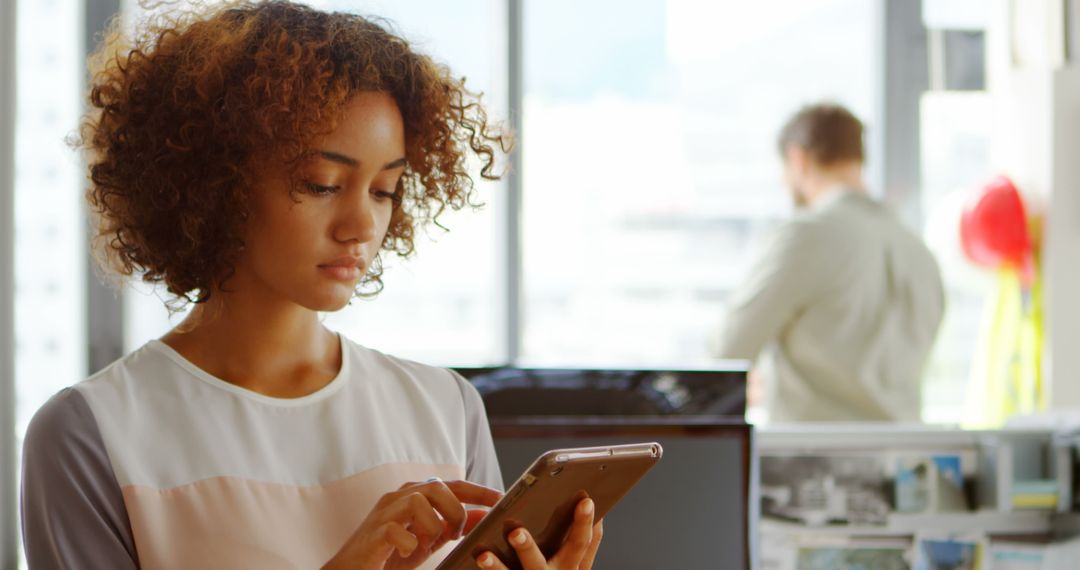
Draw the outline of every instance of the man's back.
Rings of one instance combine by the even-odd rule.
[[[762,349],[767,350],[769,408],[772,421],[855,420],[918,421],[921,402],[921,375],[943,315],[944,295],[938,268],[926,245],[883,207],[860,192],[838,190],[815,203],[813,207],[779,229],[767,251],[742,289],[734,295],[716,355],[728,358],[755,358]]]

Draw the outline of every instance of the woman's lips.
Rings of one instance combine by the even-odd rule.
[[[321,265],[319,268],[321,272],[334,279],[342,281],[354,281],[360,277],[360,269],[356,266],[326,265]]]
[[[319,265],[318,268],[322,273],[334,279],[344,281],[355,281],[361,276],[362,272],[361,267],[364,265],[362,259],[352,258],[339,258],[328,263]]]

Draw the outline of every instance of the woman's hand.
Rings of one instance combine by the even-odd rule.
[[[591,570],[603,534],[602,521],[594,522],[594,502],[590,499],[583,499],[578,505],[575,511],[574,521],[561,548],[550,560],[546,560],[535,542],[526,529],[518,528],[509,534],[508,541],[515,550],[524,570]],[[477,557],[478,567],[485,570],[507,570],[506,566],[491,552],[486,552]]]
[[[324,570],[347,568],[351,570],[374,570],[415,568],[447,542],[459,538],[470,530],[487,512],[483,509],[466,509],[464,504],[492,506],[502,497],[499,491],[465,481],[444,482],[435,479],[422,483],[407,483],[397,491],[383,495],[369,514],[336,555],[324,566]]]

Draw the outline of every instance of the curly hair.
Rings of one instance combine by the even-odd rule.
[[[295,169],[315,139],[333,131],[349,98],[362,91],[384,91],[394,97],[404,120],[407,167],[396,189],[398,196],[381,250],[408,256],[414,251],[414,232],[447,210],[473,205],[474,183],[466,168],[471,155],[481,159],[480,177],[494,180],[497,155],[509,151],[510,136],[490,123],[478,96],[444,66],[413,50],[408,42],[370,18],[344,13],[329,13],[281,0],[231,2],[217,7],[195,7],[146,20],[140,33],[126,38],[116,20],[91,62],[90,111],[84,118],[76,144],[87,152],[89,169],[88,201],[95,221],[94,250],[100,264],[126,278],[137,274],[146,282],[163,284],[179,304],[204,302],[230,278],[242,247],[255,165],[272,159]],[[357,286],[356,296],[375,295],[382,287],[379,258]]]

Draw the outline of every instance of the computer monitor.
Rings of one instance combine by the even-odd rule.
[[[505,484],[509,487],[540,454],[551,449],[655,441],[663,445],[663,459],[606,515],[603,542],[594,567],[600,570],[651,570],[664,568],[725,569],[750,569],[750,520],[755,511],[749,501],[751,480],[752,430],[746,423],[705,418],[643,418],[639,417],[537,418],[491,418],[492,432]]]
[[[470,380],[482,395],[489,417],[630,415],[637,416],[705,416],[743,418],[745,413],[747,375],[749,363],[742,361],[718,362],[717,368],[688,370],[670,369],[541,368],[504,367],[492,368],[457,368],[458,372]]]

